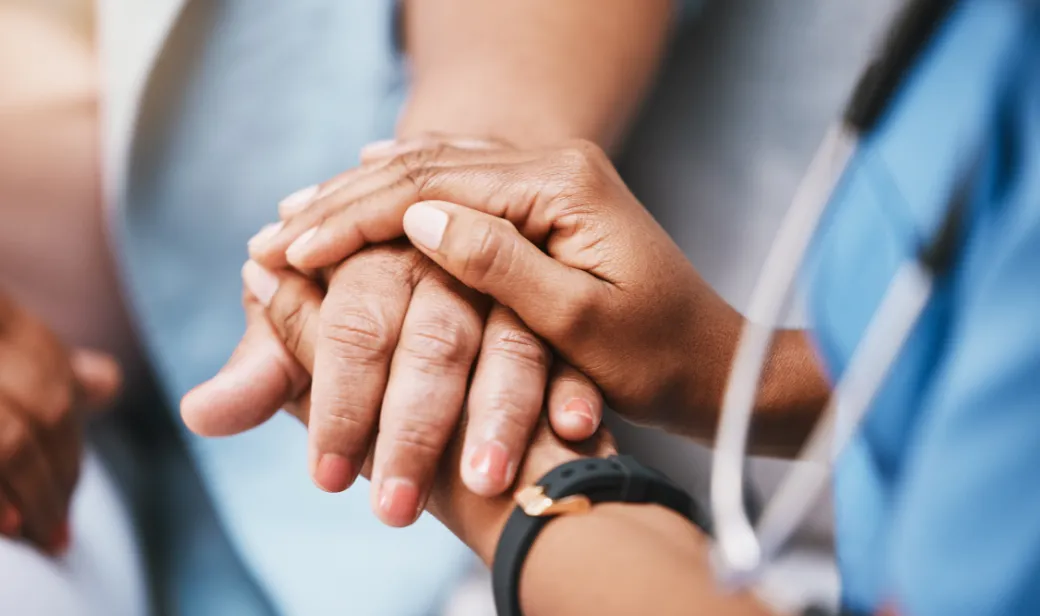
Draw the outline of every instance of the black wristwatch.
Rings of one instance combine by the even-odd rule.
[[[493,566],[493,583],[496,608],[499,616],[521,616],[518,591],[521,572],[528,553],[539,533],[550,520],[557,515],[587,511],[594,504],[608,502],[661,505],[689,519],[706,533],[711,534],[708,514],[693,497],[661,473],[645,466],[628,456],[612,456],[606,459],[584,458],[563,464],[547,474],[534,485],[520,490],[514,495],[517,505],[507,522],[497,546]]]

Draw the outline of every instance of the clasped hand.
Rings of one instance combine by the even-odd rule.
[[[309,425],[314,479],[327,490],[346,489],[371,455],[374,510],[387,523],[404,526],[417,518],[436,479],[438,466],[462,419],[461,477],[470,490],[490,497],[512,486],[545,406],[550,421],[539,428],[575,441],[588,438],[598,429],[603,393],[610,404],[629,419],[691,433],[711,422],[741,317],[710,290],[669,237],[624,186],[603,152],[584,141],[556,150],[526,151],[461,142],[420,140],[368,152],[362,166],[287,200],[281,208],[282,222],[263,230],[250,244],[251,261],[243,269],[248,330],[224,373],[186,397],[182,410],[188,426],[203,434],[229,434],[257,425],[283,405]]]

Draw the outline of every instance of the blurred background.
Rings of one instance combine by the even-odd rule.
[[[76,501],[81,537],[99,537],[74,548],[68,569],[54,568],[0,542],[0,613],[5,600],[25,602],[25,584],[50,588],[22,607],[22,614],[203,614],[320,613],[288,608],[308,587],[272,588],[270,563],[291,558],[290,547],[257,555],[241,549],[243,538],[226,539],[230,527],[250,527],[250,516],[262,517],[262,507],[213,510],[209,497],[222,491],[198,478],[195,445],[185,444],[163,397],[154,387],[150,364],[138,343],[139,327],[132,323],[112,251],[104,187],[101,111],[107,101],[99,68],[93,3],[87,0],[0,0],[0,290],[43,318],[65,341],[111,351],[128,367],[129,393],[124,409],[92,433],[92,448],[108,465],[89,463]],[[663,74],[617,162],[631,187],[671,233],[711,284],[738,308],[743,307],[779,219],[824,128],[840,106],[871,45],[898,0],[867,2],[818,0],[709,2],[682,23]],[[681,479],[692,490],[704,495],[710,460],[706,450],[654,432],[618,425],[621,443]],[[829,511],[823,507],[775,584],[785,587],[784,574],[813,581],[819,597],[833,601],[838,589],[829,547]],[[765,459],[754,464],[755,488],[767,494],[783,465]],[[451,601],[460,614],[489,614],[486,598]],[[170,3],[136,0],[134,12],[168,11]],[[396,539],[386,547],[407,557],[409,542]],[[185,595],[222,595],[215,601],[193,603]],[[396,110],[389,101],[379,117],[392,118]],[[287,526],[281,541],[291,544],[293,531]],[[475,588],[485,590],[486,580],[477,574]],[[373,64],[391,62],[380,55]]]

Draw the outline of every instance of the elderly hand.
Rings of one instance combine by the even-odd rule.
[[[282,350],[290,352],[284,357],[294,362],[295,391],[304,393],[286,408],[306,425],[314,417],[306,391],[307,377],[315,369],[323,324],[321,314],[327,308],[322,304],[324,292],[314,281],[286,269],[270,274],[276,281],[264,307],[255,297],[247,293],[245,300],[247,313],[254,319],[262,319],[266,340],[280,341]],[[433,468],[425,508],[475,551],[486,563],[490,563],[502,529],[513,508],[513,502],[508,494],[489,497],[473,493],[456,470],[464,458],[463,435],[469,431],[465,415],[449,437],[438,467]],[[561,440],[542,413],[524,446],[511,486],[530,485],[554,467],[581,456],[605,457],[616,452],[612,437],[602,427],[590,438],[578,443]],[[372,453],[361,467],[361,475],[377,482]],[[233,386],[224,392],[229,396],[247,392],[250,383],[241,382],[237,391]],[[395,511],[396,502],[391,505],[391,516],[413,516],[410,509]],[[251,276],[247,267],[245,277]]]
[[[322,189],[312,204],[291,216],[281,229],[251,246],[253,259],[272,268],[288,263],[305,270],[332,264],[371,244],[391,240],[404,234],[431,259],[470,288],[490,295],[508,307],[573,365],[599,384],[611,406],[632,420],[704,437],[711,433],[742,318],[709,288],[671,239],[627,189],[600,148],[583,141],[557,150],[526,151],[455,148],[450,143],[406,145],[355,173],[348,181],[335,180]]]
[[[84,350],[67,351],[44,325],[5,297],[0,296],[0,534],[14,538],[24,538],[48,553],[63,552],[70,542],[68,520],[70,501],[78,478],[82,451],[82,438],[79,411],[103,407],[112,401],[121,385],[121,372],[114,360],[106,355]]]
[[[182,416],[189,427],[202,435],[225,435],[248,429],[267,419],[285,403],[310,390],[309,425],[312,475],[319,486],[330,491],[342,491],[351,485],[374,446],[373,506],[382,521],[395,526],[408,525],[417,517],[428,494],[436,468],[466,406],[469,418],[460,473],[468,486],[479,494],[496,495],[511,485],[543,406],[547,404],[557,433],[579,441],[594,433],[603,412],[599,391],[578,372],[554,359],[548,348],[519,321],[513,312],[492,302],[450,276],[414,248],[400,243],[370,247],[326,270],[327,294],[317,318],[321,323],[312,385],[273,335],[262,313],[249,303],[269,304],[279,288],[277,275],[251,262],[244,270],[244,280],[254,300],[247,299],[248,331],[225,371],[195,390],[182,401]],[[307,195],[298,195],[280,206],[283,216],[291,217]]]

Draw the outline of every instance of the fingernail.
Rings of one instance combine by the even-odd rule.
[[[472,473],[472,479],[480,485],[473,486],[483,492],[497,492],[507,487],[510,478],[511,464],[509,453],[505,446],[500,441],[490,441],[476,447],[469,459],[468,465]]]
[[[434,251],[438,250],[448,223],[448,215],[441,210],[423,203],[419,203],[410,207],[404,214],[403,224],[406,234],[413,240],[429,250]]]
[[[360,155],[362,159],[381,157],[393,153],[398,143],[396,140],[389,139],[387,140],[381,140],[365,145],[361,150]]]
[[[594,431],[596,427],[597,421],[591,405],[588,401],[580,398],[572,398],[563,408],[563,415],[564,421],[571,425],[575,430],[579,430],[590,433]]]
[[[318,233],[318,228],[314,227],[306,231],[295,240],[286,250],[286,257],[288,261],[293,262],[306,253],[306,246],[314,237]]]
[[[0,534],[12,537],[20,534],[22,523],[22,518],[20,513],[14,506],[8,506],[5,510],[2,520],[0,520]]]
[[[325,491],[335,493],[341,492],[350,487],[354,480],[353,466],[347,458],[341,455],[332,453],[326,453],[319,456],[314,472],[314,479],[319,488]]]
[[[313,202],[319,191],[319,185],[313,185],[299,190],[284,198],[279,204],[279,209],[282,213],[290,215],[295,214],[307,208]]]
[[[393,478],[382,481],[379,498],[379,508],[382,518],[388,523],[394,526],[405,526],[415,521],[419,513],[419,491],[414,482],[401,478]]]
[[[261,228],[259,232],[251,238],[248,242],[249,247],[259,246],[268,241],[278,234],[284,226],[284,222],[277,222],[268,224]]]
[[[71,543],[71,533],[69,523],[66,521],[57,528],[50,543],[50,548],[53,553],[60,555],[67,552]]]
[[[256,297],[258,301],[265,306],[269,306],[279,286],[279,280],[273,273],[264,268],[254,261],[250,260],[243,265],[242,274],[243,281],[250,293]]]

